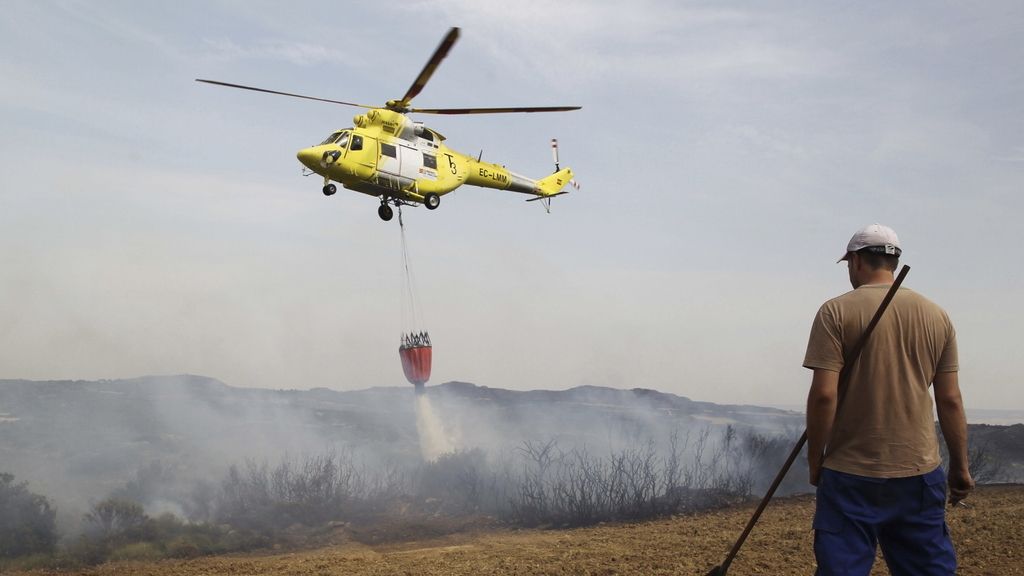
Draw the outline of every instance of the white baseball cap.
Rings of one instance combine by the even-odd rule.
[[[894,230],[881,224],[872,224],[857,231],[850,240],[847,246],[846,252],[837,263],[848,259],[849,254],[866,248],[875,253],[900,256],[902,251],[898,237]]]

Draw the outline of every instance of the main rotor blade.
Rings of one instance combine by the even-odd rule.
[[[267,93],[287,96],[325,102],[370,109],[375,108],[375,106],[371,106],[360,104],[328,99],[283,92],[259,88],[235,84],[212,80],[202,79],[196,79],[196,81],[210,84],[236,88]]]
[[[558,107],[519,107],[497,108],[454,108],[432,109],[410,109],[409,113],[438,114],[446,114],[450,115],[469,114],[521,113],[550,112],[571,111],[583,108],[579,106],[560,106]]]
[[[441,42],[427,63],[401,100],[398,102],[398,106],[403,108],[407,107],[413,98],[418,95],[429,80],[442,60],[445,58],[451,48],[458,39],[460,29],[457,27],[452,27]]]

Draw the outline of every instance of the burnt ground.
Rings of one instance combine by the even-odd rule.
[[[515,530],[466,526],[467,532],[439,537],[412,524],[403,528],[404,541],[371,538],[339,528],[332,536],[333,544],[317,549],[283,553],[266,553],[144,563],[136,562],[111,563],[76,573],[92,575],[132,575],[269,574],[292,575],[347,574],[389,575],[574,574],[594,575],[703,574],[721,562],[753,510],[754,504],[698,515],[640,523],[607,525],[577,529]],[[1024,485],[981,487],[969,500],[971,508],[958,507],[948,511],[948,521],[960,558],[960,575],[1003,575],[1024,574]],[[770,505],[728,573],[732,574],[812,574],[815,566],[811,550],[813,495],[780,499]],[[871,574],[889,574],[880,560]]]

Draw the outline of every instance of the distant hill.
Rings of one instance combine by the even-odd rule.
[[[367,443],[397,454],[417,450],[413,391],[411,387],[337,391],[320,388],[307,391],[234,388],[213,379],[197,376],[164,376],[108,381],[0,381],[0,448],[9,457],[19,453],[44,454],[76,468],[113,467],[128,454],[142,455],[154,450],[164,453],[201,451],[246,456],[276,451],[318,450],[328,445]],[[750,406],[718,405],[645,389],[623,390],[585,386],[562,391],[514,391],[482,387],[460,381],[427,388],[428,394],[445,421],[459,432],[465,447],[495,447],[524,440],[556,437],[575,442],[595,437],[605,444],[610,436],[656,433],[679,426],[731,423],[771,431],[800,425],[803,418],[794,412]]]

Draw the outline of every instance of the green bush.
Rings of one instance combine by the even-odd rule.
[[[109,561],[153,561],[165,558],[189,558],[266,547],[270,541],[247,532],[229,531],[223,527],[207,523],[186,523],[169,512],[154,518],[149,517],[138,503],[126,499],[113,497],[97,503],[84,518],[90,530],[67,549],[66,555],[71,562],[83,566],[94,565]]]
[[[211,540],[201,535],[195,535],[189,534],[179,536],[168,542],[166,554],[170,557],[177,558],[193,558],[214,553],[217,548]]]
[[[108,557],[108,561],[135,561],[146,562],[158,560],[165,557],[164,553],[157,544],[150,542],[136,542],[119,547],[113,550]]]
[[[111,544],[106,540],[91,538],[83,535],[67,546],[63,554],[67,559],[70,564],[81,566],[88,566],[100,564],[107,560],[111,552]]]
[[[57,562],[54,557],[49,554],[34,554],[10,559],[0,559],[0,574],[11,572],[16,572],[60,569],[61,567]]]
[[[27,483],[15,484],[13,475],[0,472],[0,558],[12,558],[37,554],[51,554],[55,548],[58,537],[55,524],[55,511],[45,497],[31,492],[27,489]]]

